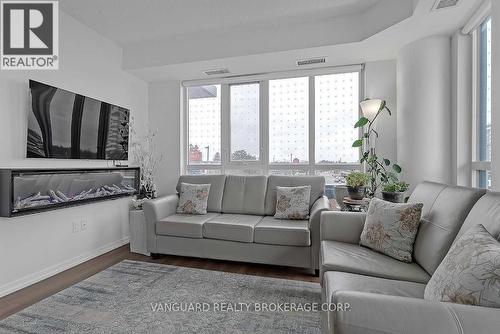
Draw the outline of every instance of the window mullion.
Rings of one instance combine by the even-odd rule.
[[[180,153],[181,159],[181,174],[187,174],[188,170],[189,163],[188,159],[189,159],[189,107],[188,88],[184,87],[183,90],[183,103],[182,108],[183,106],[182,123],[183,121],[182,127],[183,131],[181,141],[181,155]]]
[[[262,171],[264,175],[267,175],[269,171],[269,80],[264,80],[260,82],[260,97],[259,95],[260,103],[260,131],[261,151]]]
[[[315,157],[315,76],[309,76],[309,174],[314,174],[314,166],[316,162]]]
[[[222,84],[221,87],[221,143],[221,149],[222,153],[221,156],[221,160],[222,174],[225,174],[228,167],[230,150],[230,103],[229,84]]]

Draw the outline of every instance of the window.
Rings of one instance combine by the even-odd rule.
[[[360,85],[360,66],[358,70],[335,73],[323,71],[295,77],[275,77],[268,75],[256,82],[237,82],[233,79],[211,85],[193,86],[186,87],[187,103],[185,160],[183,170],[190,174],[212,174],[223,173],[253,175],[277,174],[282,175],[324,175],[329,184],[342,183],[348,171],[361,169],[359,162],[360,150],[352,147],[352,142],[360,135],[353,126],[359,117]]]
[[[327,164],[356,163],[359,159],[359,149],[352,148],[352,144],[359,136],[358,130],[353,127],[359,117],[359,77],[358,73],[345,73],[341,74],[324,75],[315,77],[315,123],[316,133],[315,137],[316,163],[323,164]]]
[[[230,161],[255,161],[260,159],[260,132],[259,99],[259,83],[254,83],[250,84],[239,84],[230,86],[230,138],[231,145]]]
[[[188,145],[187,160],[189,165],[221,164],[221,85],[212,85],[207,86],[190,87],[187,89],[188,101]]]
[[[474,135],[472,169],[473,185],[482,188],[491,188],[491,175],[490,171],[491,165],[491,66],[491,19],[487,18],[477,29],[473,34],[477,51],[475,56],[476,68],[475,80],[476,98],[474,117],[474,127],[473,131]]]
[[[272,164],[308,164],[309,160],[309,77],[296,78],[273,80],[269,80],[269,162]]]

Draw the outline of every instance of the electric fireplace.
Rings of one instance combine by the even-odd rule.
[[[9,217],[77,205],[127,196],[132,196],[139,193],[140,171],[139,167],[127,167],[123,168],[99,168],[77,169],[0,169],[0,216]]]

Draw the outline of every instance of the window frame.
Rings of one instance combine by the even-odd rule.
[[[221,163],[212,163],[208,162],[204,164],[190,164],[189,159],[189,143],[190,145],[189,136],[189,98],[188,87],[184,87],[182,90],[183,112],[182,123],[181,128],[184,132],[181,137],[181,145],[184,145],[184,150],[181,151],[181,155],[184,165],[183,165],[186,172],[191,165],[195,167],[191,169],[216,169],[220,168],[223,162],[222,154],[223,150],[222,136],[220,141]],[[222,98],[223,91],[222,93],[223,88],[221,84],[221,103],[219,113],[220,111],[221,127],[221,132],[222,134],[223,118],[223,108],[222,106],[223,102]],[[210,166],[215,168],[205,168]],[[214,85],[218,85],[215,82]]]
[[[486,96],[484,96],[483,81],[483,75],[487,74],[482,65],[487,66],[484,60],[485,55],[482,53],[485,51],[483,43],[485,42],[481,33],[482,26],[492,19],[490,15],[484,18],[472,32],[472,69],[473,88],[472,97],[472,144],[471,169],[470,171],[471,183],[473,187],[488,188],[487,180],[487,176],[491,171],[491,156],[489,161],[481,159],[481,120],[482,114],[485,110],[486,106],[484,105]],[[491,141],[490,145],[494,145]],[[485,179],[481,179],[484,175]]]
[[[223,146],[222,151],[227,150],[226,165],[227,167],[235,169],[239,169],[236,167],[241,167],[252,168],[250,167],[259,168],[263,164],[262,159],[263,159],[262,152],[263,147],[262,142],[263,137],[262,134],[262,130],[264,125],[262,121],[262,104],[261,97],[262,81],[251,81],[247,82],[232,83],[227,84],[227,109],[223,108],[223,113],[226,112],[227,123],[223,121],[222,127],[227,126],[227,132],[225,136],[226,140],[227,140],[226,145],[221,145]],[[259,159],[253,160],[232,160],[231,157],[231,114],[231,87],[241,85],[251,85],[255,84],[259,86],[259,130],[258,128],[259,146],[258,148],[259,152]]]
[[[268,175],[270,170],[278,170],[304,172],[309,175],[315,175],[317,171],[328,171],[363,170],[363,163],[351,163],[315,164],[315,76],[358,72],[358,102],[362,102],[364,95],[364,65],[350,65],[337,67],[290,71],[236,78],[222,78],[210,80],[184,81],[181,94],[183,94],[182,119],[184,123],[181,127],[183,142],[181,140],[181,172],[187,173],[197,170],[217,170],[220,174],[224,174],[229,170],[241,170],[250,169],[258,174]],[[269,80],[296,78],[298,77],[308,77],[309,81],[309,162],[296,164],[270,163],[269,158]],[[189,99],[187,91],[189,87],[221,84],[221,164],[189,164]],[[230,139],[231,132],[230,107],[230,86],[240,84],[251,84],[259,82],[259,101],[260,149],[259,160],[253,161],[230,161],[231,152]],[[358,117],[362,116],[360,108],[358,108]],[[360,160],[362,152],[360,147],[358,156]]]
[[[311,104],[311,94],[314,93],[314,85],[311,91],[311,81],[314,81],[314,76],[303,76],[297,75],[285,78],[270,79],[266,81],[267,85],[267,91],[266,110],[267,120],[266,124],[267,134],[267,151],[266,156],[267,160],[268,170],[302,170],[306,168],[310,169],[311,161],[311,156],[314,157],[311,153],[311,147],[314,148],[314,131],[311,137],[311,127],[314,127],[314,108],[314,104]],[[269,102],[269,81],[276,80],[287,79],[291,79],[294,78],[308,78],[308,127],[308,163],[298,163],[294,164],[286,163],[271,163],[269,160],[269,144],[270,140],[269,125],[269,117],[270,113]]]

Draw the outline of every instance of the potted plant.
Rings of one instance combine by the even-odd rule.
[[[387,106],[386,101],[378,99],[367,99],[361,103],[361,108],[365,116],[360,118],[353,127],[362,129],[360,138],[353,142],[352,147],[357,148],[362,148],[362,156],[359,163],[366,164],[366,171],[370,178],[367,184],[367,197],[374,197],[380,189],[381,185],[391,182],[398,182],[398,176],[402,171],[401,166],[377,155],[376,150],[375,143],[380,134],[375,130],[377,118],[385,111],[391,116],[391,112]]]
[[[384,185],[382,189],[382,195],[384,200],[395,203],[400,203],[404,202],[404,197],[405,193],[408,189],[409,185],[405,182],[401,181],[396,181],[398,182],[390,182]]]
[[[347,190],[350,198],[356,200],[360,200],[364,198],[366,190],[366,184],[370,181],[370,177],[368,174],[360,172],[351,172],[347,175],[346,180]]]

